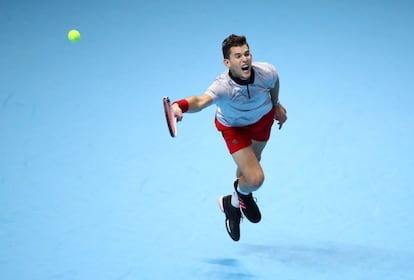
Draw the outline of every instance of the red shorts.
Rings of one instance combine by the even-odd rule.
[[[262,142],[266,141],[270,138],[271,128],[274,122],[275,107],[273,107],[271,111],[262,117],[260,120],[253,124],[247,126],[239,127],[230,127],[222,125],[216,118],[215,123],[217,128],[222,134],[227,146],[230,153],[231,154],[242,149],[251,145],[253,140]]]

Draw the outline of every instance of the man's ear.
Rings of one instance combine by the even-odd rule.
[[[223,63],[227,68],[230,68],[230,64],[231,64],[229,59],[225,59],[224,58]]]

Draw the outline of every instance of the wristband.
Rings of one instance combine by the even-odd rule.
[[[189,103],[186,99],[182,99],[177,101],[176,100],[173,104],[177,103],[183,113],[187,112],[189,109]]]

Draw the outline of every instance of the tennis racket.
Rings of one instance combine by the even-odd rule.
[[[177,134],[177,129],[176,122],[177,122],[175,114],[172,108],[171,102],[167,96],[166,96],[164,97],[163,98],[163,103],[166,120],[167,124],[171,137],[175,137]]]

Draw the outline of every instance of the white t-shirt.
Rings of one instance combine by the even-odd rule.
[[[218,76],[212,84],[208,88],[206,93],[213,98],[213,103],[217,105],[216,116],[219,122],[225,126],[236,127],[249,125],[255,123],[271,110],[273,105],[270,94],[270,89],[274,87],[278,77],[275,67],[269,63],[257,62],[253,62],[252,66],[254,74],[254,81],[248,84],[245,81],[244,85],[236,82],[238,80],[232,78],[227,71]]]

